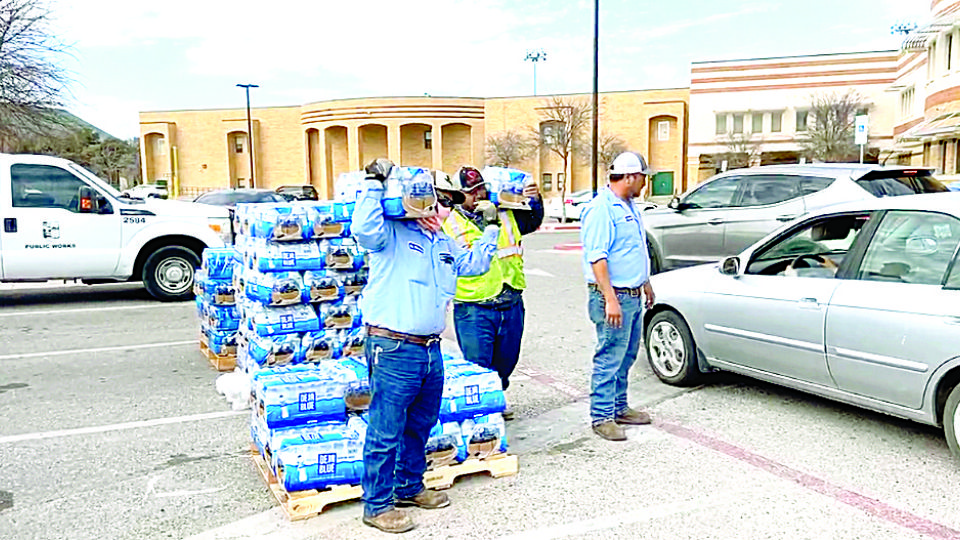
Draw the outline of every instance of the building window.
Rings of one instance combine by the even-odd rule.
[[[432,130],[428,130],[424,132],[424,148],[427,149],[432,149]]]
[[[947,149],[948,145],[946,141],[941,141],[938,146],[939,146],[939,164],[937,172],[943,175],[946,171],[947,155]]]
[[[164,137],[158,137],[153,140],[155,140],[155,154],[159,156],[166,155],[166,142]]]
[[[557,182],[556,189],[560,191],[564,191],[565,179],[565,173],[557,173]]]
[[[244,145],[246,137],[237,135],[235,138],[235,153],[239,154],[244,152]]]
[[[947,71],[952,70],[952,58],[953,40],[953,36],[952,32],[949,34],[947,34],[945,44],[945,66]]]
[[[900,96],[900,114],[902,118],[908,118],[913,115],[915,92],[915,88],[911,87],[903,91]]]
[[[725,134],[727,131],[727,115],[718,113],[716,116],[716,134],[719,135]]]
[[[658,141],[668,141],[670,136],[670,125],[669,121],[659,121],[658,124]]]
[[[771,112],[771,131],[776,133],[781,132],[782,126],[782,111]]]
[[[924,143],[923,148],[923,161],[922,165],[927,167],[930,166],[931,160],[931,143]]]
[[[953,140],[954,152],[953,169],[952,174],[960,174],[960,139]]]
[[[552,191],[552,173],[543,173],[542,178],[541,187],[542,191]]]
[[[808,130],[808,111],[796,111],[796,132],[804,132]]]
[[[751,113],[751,124],[752,122],[751,131],[753,133],[761,133],[763,130],[763,113]]]
[[[733,133],[743,133],[744,127],[744,114],[733,114]]]

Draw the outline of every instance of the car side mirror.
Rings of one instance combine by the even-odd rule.
[[[680,202],[680,201],[679,197],[675,196],[670,201],[667,206],[672,209],[677,210],[679,210]]]
[[[719,268],[721,274],[731,276],[738,276],[740,272],[740,262],[739,257],[735,256],[724,258],[722,261]]]
[[[98,195],[93,188],[87,186],[83,186],[78,189],[78,213],[98,213],[99,207]]]

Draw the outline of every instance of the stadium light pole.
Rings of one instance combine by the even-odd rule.
[[[594,25],[593,48],[593,80],[592,103],[592,189],[595,196],[598,191],[598,128],[599,124],[598,111],[598,65],[599,51],[598,47],[599,43],[599,0],[594,0]]]
[[[250,173],[250,188],[256,188],[254,166],[254,159],[253,154],[254,150],[252,130],[252,125],[250,105],[250,88],[259,88],[259,86],[255,84],[238,84],[235,86],[244,88],[246,95],[246,111],[247,129],[248,141],[247,139]]]
[[[531,61],[533,65],[533,93],[535,97],[537,95],[536,76],[536,67],[538,62],[547,60],[547,53],[542,49],[529,50],[526,55],[525,61]]]

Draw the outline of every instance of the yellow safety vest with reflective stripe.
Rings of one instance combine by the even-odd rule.
[[[497,254],[492,258],[489,271],[481,276],[458,277],[455,300],[467,302],[478,302],[495,298],[502,291],[504,282],[518,291],[525,289],[526,284],[523,270],[522,249],[520,244],[521,236],[518,225],[511,211],[500,211],[500,230],[497,241]],[[460,210],[455,208],[443,223],[443,231],[465,249],[469,249],[475,241],[482,236],[482,232],[473,221],[464,215]]]

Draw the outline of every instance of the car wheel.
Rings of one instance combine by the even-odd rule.
[[[178,301],[190,299],[193,295],[192,291],[195,271],[200,265],[199,257],[194,252],[187,248],[179,246],[169,246],[157,250],[146,259],[142,274],[142,281],[149,294],[161,301]]]
[[[650,274],[653,275],[661,272],[662,270],[659,258],[656,252],[651,244],[648,239],[647,243],[647,247],[650,263]]]
[[[960,390],[960,383],[951,390],[947,398],[943,415],[943,423],[945,435],[948,445],[953,455],[960,460],[960,443],[958,443],[958,435],[957,430],[960,423]]]
[[[661,311],[653,316],[647,328],[644,342],[650,366],[659,379],[665,383],[677,386],[688,386],[696,384],[702,374],[699,370],[695,343],[689,327],[680,315],[672,311]]]

